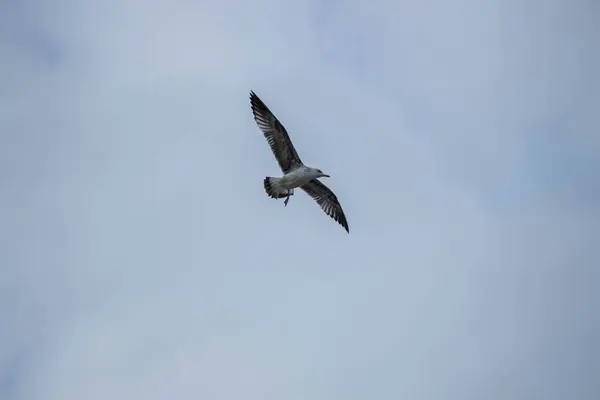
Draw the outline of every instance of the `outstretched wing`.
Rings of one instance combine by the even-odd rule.
[[[327,186],[317,179],[314,179],[300,187],[317,202],[323,211],[341,225],[349,234],[349,227],[343,210],[336,196]]]
[[[282,171],[286,173],[303,164],[302,163],[293,145],[285,128],[259,97],[251,90],[250,95],[251,106],[255,121],[267,140],[275,157],[277,160]]]

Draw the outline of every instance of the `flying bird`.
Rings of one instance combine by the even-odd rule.
[[[323,211],[337,222],[349,233],[349,227],[343,210],[335,194],[317,178],[330,177],[319,169],[304,165],[297,153],[285,128],[260,98],[251,90],[250,95],[251,107],[255,121],[266,139],[283,173],[283,177],[264,177],[264,188],[268,196],[275,199],[285,198],[284,207],[288,204],[290,198],[294,193],[294,188],[300,188],[316,201]]]

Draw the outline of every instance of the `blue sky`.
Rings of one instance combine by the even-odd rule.
[[[599,7],[591,1],[412,1],[259,2],[115,1],[93,3],[58,0],[53,2],[5,1],[0,6],[0,222],[0,398],[9,400],[130,399],[369,399],[373,397],[435,399],[596,399],[600,394],[598,261],[600,257],[600,192],[595,171],[600,170],[600,124],[595,113],[600,103]],[[343,204],[350,226],[350,236],[301,192],[286,207],[265,195],[261,180],[280,171],[250,113],[248,91],[255,90],[286,126],[303,161],[332,175],[327,182]]]

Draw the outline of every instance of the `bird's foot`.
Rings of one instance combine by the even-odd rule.
[[[289,201],[291,195],[292,196],[294,193],[293,189],[289,190],[288,189],[288,193],[286,198],[284,202],[284,206],[288,206],[287,205]]]

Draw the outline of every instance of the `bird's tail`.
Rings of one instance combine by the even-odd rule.
[[[269,177],[265,177],[264,182],[264,187],[266,192],[268,196],[272,198],[277,199],[283,198],[288,196],[288,193],[293,196],[293,191],[289,191],[279,185],[281,178]]]

